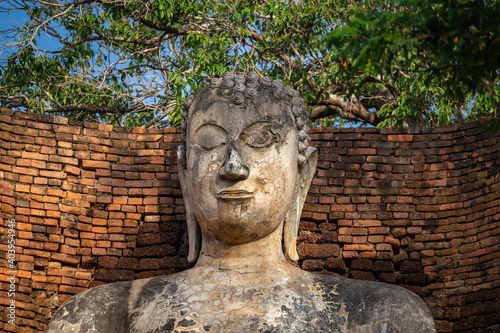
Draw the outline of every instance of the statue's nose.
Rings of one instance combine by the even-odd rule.
[[[231,142],[228,147],[226,159],[222,165],[219,169],[218,173],[222,179],[241,180],[246,179],[249,175],[249,169],[243,162],[241,154],[235,145]]]

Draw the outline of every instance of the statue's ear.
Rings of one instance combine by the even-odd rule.
[[[192,207],[190,201],[190,188],[188,185],[187,175],[186,150],[184,143],[176,147],[177,153],[177,166],[179,178],[185,206],[189,245],[188,262],[192,263],[197,261],[200,249],[200,229],[197,221],[192,211]]]
[[[318,154],[318,150],[313,147],[308,147],[305,154],[305,159],[300,168],[298,180],[295,186],[292,205],[285,219],[284,228],[284,243],[286,255],[293,261],[298,261],[299,258],[296,247],[296,242],[301,213],[304,205],[305,199],[315,173],[316,169]]]

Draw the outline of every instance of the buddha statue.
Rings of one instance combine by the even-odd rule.
[[[295,267],[290,261],[297,261],[296,240],[301,211],[316,168],[317,150],[309,146],[308,125],[304,102],[297,91],[278,80],[272,81],[253,72],[246,76],[227,73],[185,100],[183,144],[178,147],[178,171],[185,204],[189,239],[189,261],[197,263],[193,268],[174,274],[146,279],[108,284],[93,288],[74,296],[58,309],[47,328],[47,333],[94,332],[112,333],[205,332],[357,332],[362,333],[403,332],[414,333],[435,332],[433,319],[429,310],[420,298],[406,289],[388,284],[348,279],[311,273]]]

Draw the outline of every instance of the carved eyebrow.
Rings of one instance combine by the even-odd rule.
[[[241,132],[242,133],[243,133],[253,126],[258,125],[256,124],[272,125],[273,121],[269,120],[259,120],[246,126]]]
[[[217,124],[210,122],[200,125],[194,132],[194,134],[196,134],[203,128],[209,126],[213,126],[218,128],[222,130],[226,133],[228,133],[228,131],[221,126]]]

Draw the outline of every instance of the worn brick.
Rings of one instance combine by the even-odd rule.
[[[301,244],[298,249],[299,256],[306,258],[325,258],[333,256],[338,256],[340,252],[340,247],[336,244]]]
[[[80,166],[84,169],[90,170],[99,169],[110,169],[110,162],[104,161],[87,160],[83,160],[82,162],[82,166]]]

